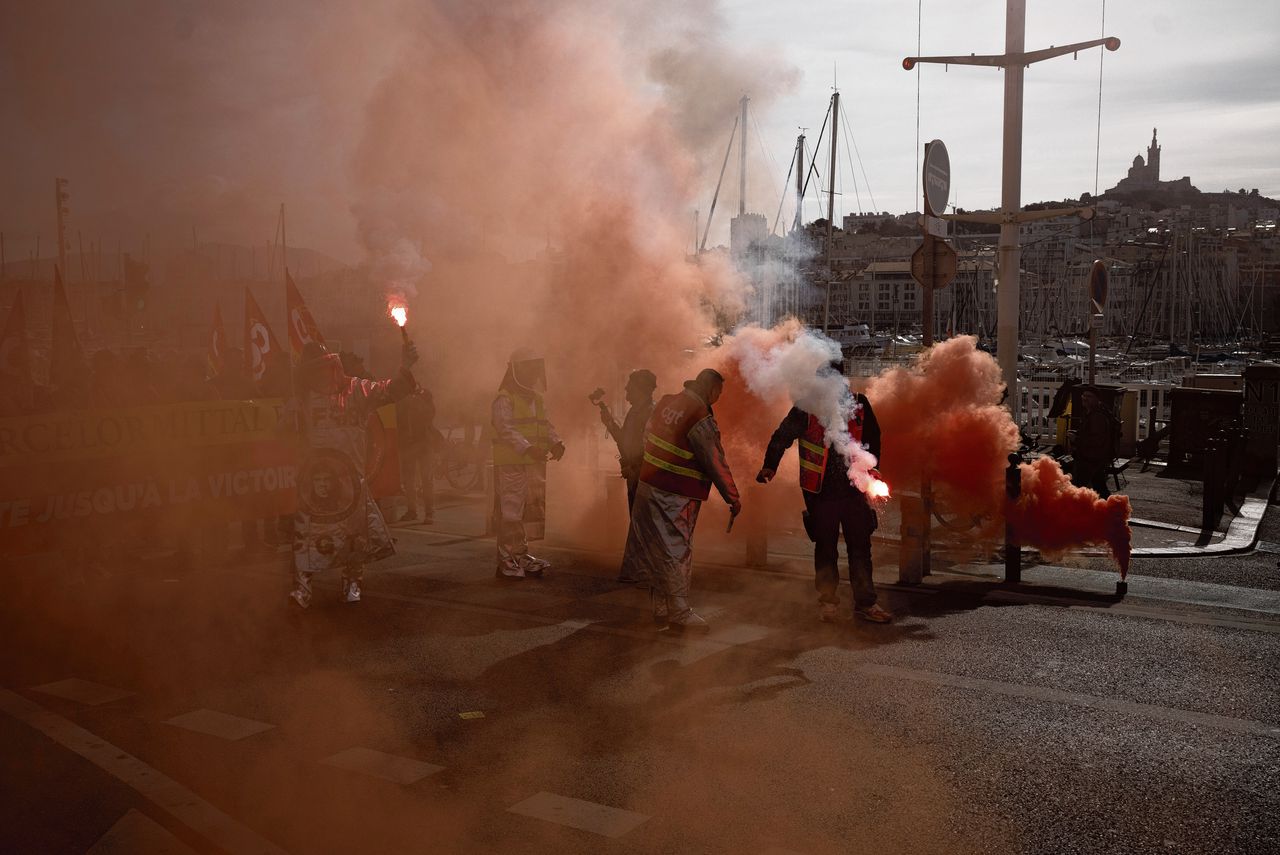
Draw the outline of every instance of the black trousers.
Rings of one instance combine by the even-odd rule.
[[[804,499],[815,541],[814,561],[816,586],[820,602],[837,603],[840,578],[838,564],[840,535],[843,531],[849,561],[849,577],[855,605],[860,608],[876,604],[877,596],[872,577],[871,536],[878,524],[875,513],[860,494],[842,491],[836,494],[803,492]]]

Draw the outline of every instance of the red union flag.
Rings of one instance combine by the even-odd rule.
[[[288,320],[288,331],[292,354],[295,359],[299,357],[305,344],[313,341],[321,345],[325,344],[325,340],[305,303],[290,274],[286,268],[286,301]]]
[[[271,362],[283,355],[276,339],[269,326],[265,315],[247,287],[245,293],[244,348],[247,373],[254,382],[261,381]]]
[[[212,376],[221,375],[225,369],[226,337],[224,326],[220,311],[220,306],[215,304],[207,361]]]
[[[30,352],[26,335],[25,314],[22,299],[22,292],[18,290],[3,332],[0,336],[0,372],[28,386],[31,381]]]
[[[55,266],[55,275],[51,327],[50,382],[55,388],[69,385],[85,375],[86,369],[83,353],[74,326],[73,317],[65,291],[59,269]]]

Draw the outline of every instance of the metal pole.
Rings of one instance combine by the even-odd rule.
[[[746,211],[745,204],[747,188],[747,165],[746,142],[748,122],[748,108],[749,98],[745,94],[741,99],[741,117],[740,122],[743,132],[739,140],[740,162],[740,182],[739,217],[743,216]]]
[[[1019,346],[1020,274],[1019,223],[1014,219],[1020,210],[1021,161],[1022,153],[1024,66],[1015,63],[1005,66],[1002,184],[1002,210],[1004,221],[1001,226],[999,246],[998,332],[997,345],[998,359],[1008,391],[1007,405],[1017,421],[1020,402],[1017,375],[1017,359]],[[1006,55],[1022,54],[1025,48],[1025,0],[1007,0],[1006,33]]]
[[[793,229],[799,229],[803,224],[803,202],[805,178],[804,169],[804,152],[805,134],[800,134],[797,139],[796,148],[796,160],[797,164],[796,175],[796,211]]]
[[[833,234],[835,182],[835,175],[837,167],[837,133],[839,102],[839,91],[832,94],[831,111],[830,164],[829,183],[829,195],[826,244],[827,276],[823,323],[823,334],[829,331],[831,291],[833,277]]]

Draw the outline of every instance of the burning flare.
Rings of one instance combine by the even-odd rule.
[[[872,478],[868,484],[867,489],[867,495],[872,501],[889,499],[891,494],[889,485],[884,481],[877,478]]]
[[[407,308],[402,305],[391,305],[388,310],[390,315],[399,327],[404,328],[407,322]]]

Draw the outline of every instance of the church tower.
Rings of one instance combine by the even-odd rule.
[[[1157,143],[1156,134],[1156,129],[1153,127],[1153,135],[1151,143],[1148,149],[1147,164],[1147,174],[1152,182],[1158,182],[1160,178],[1160,147]]]

